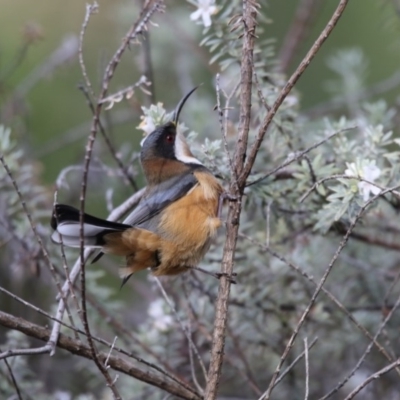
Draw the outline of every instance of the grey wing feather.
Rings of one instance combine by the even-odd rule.
[[[138,205],[132,212],[123,222],[124,224],[131,225],[141,225],[147,229],[154,231],[152,220],[166,207],[173,202],[187,194],[189,190],[193,188],[198,182],[195,176],[191,173],[178,176],[170,179],[162,183],[155,188],[150,189],[150,190]]]

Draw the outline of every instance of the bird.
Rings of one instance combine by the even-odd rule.
[[[84,213],[83,218],[84,235],[83,246],[100,249],[100,254],[92,261],[96,261],[105,253],[126,257],[126,265],[119,270],[123,286],[135,272],[149,268],[154,276],[177,275],[197,266],[208,250],[212,239],[221,225],[220,215],[224,189],[212,172],[207,168],[193,155],[183,134],[178,131],[178,122],[180,113],[187,99],[198,88],[195,87],[181,99],[174,111],[171,120],[157,127],[141,141],[140,161],[147,184],[143,197],[135,208],[122,223],[109,221]],[[51,237],[53,242],[72,247],[80,247],[80,213],[78,209],[64,204],[55,204],[50,224],[54,231]]]

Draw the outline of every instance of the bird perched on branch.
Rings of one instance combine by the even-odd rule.
[[[197,159],[193,156],[183,135],[177,131],[179,114],[184,104],[195,88],[180,101],[173,114],[172,120],[158,127],[143,139],[140,160],[147,182],[145,194],[136,208],[122,223],[108,221],[86,214],[82,217],[84,230],[83,243],[85,247],[100,248],[102,252],[126,257],[126,266],[119,271],[124,284],[134,272],[148,268],[157,276],[178,274],[196,266],[208,250],[212,238],[221,224],[219,217],[220,202],[223,189],[212,173]],[[80,247],[80,225],[79,210],[67,205],[57,204],[53,211],[51,225],[55,231],[51,236],[54,242],[73,247]]]

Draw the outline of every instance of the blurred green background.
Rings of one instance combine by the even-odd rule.
[[[0,77],[13,68],[6,80],[1,79],[0,95],[2,123],[12,127],[14,133],[34,157],[38,157],[43,164],[43,179],[49,184],[53,183],[61,169],[70,164],[80,163],[83,159],[85,139],[89,132],[90,112],[83,94],[76,86],[83,81],[75,52],[58,66],[51,69],[40,79],[37,74],[51,64],[51,59],[64,43],[75,49],[85,12],[85,2],[80,0],[61,1],[1,0]],[[199,47],[201,28],[196,29],[188,17],[194,8],[189,4],[181,1],[172,1],[167,3],[167,13],[157,15],[154,21],[160,26],[150,29],[150,53],[152,61],[154,100],[163,102],[167,109],[171,109],[188,86],[204,83],[190,112],[193,127],[205,132],[217,127],[217,118],[208,118],[215,100],[212,81],[217,69],[217,65],[209,65],[207,49]],[[339,24],[296,87],[302,98],[301,108],[307,110],[329,99],[332,95],[326,88],[326,82],[334,75],[327,65],[327,59],[336,49],[354,47],[362,48],[368,62],[366,78],[369,86],[386,79],[396,72],[400,63],[400,20],[397,1],[352,0]],[[105,65],[119,44],[124,33],[137,12],[141,1],[113,1],[99,0],[99,13],[91,17],[84,42],[84,57],[93,86],[97,91]],[[132,143],[132,149],[137,148],[141,133],[134,128],[139,124],[140,104],[149,104],[150,99],[139,91],[134,101],[118,103],[107,115],[113,141],[118,145],[128,142]],[[299,2],[291,0],[263,2],[273,23],[263,26],[266,37],[276,37],[277,54],[290,25]],[[125,56],[110,87],[112,92],[134,83],[144,71],[143,46],[133,46]],[[313,25],[288,68],[289,74],[294,69],[319,33],[338,3],[333,0],[327,0],[320,3],[316,10]],[[29,35],[41,36],[31,44],[21,62],[17,60]],[[398,85],[382,95],[391,102],[400,94]],[[204,126],[204,115],[207,115],[207,130]],[[18,99],[19,90],[23,95]],[[11,67],[16,62],[18,68]]]

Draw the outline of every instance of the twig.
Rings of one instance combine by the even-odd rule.
[[[305,348],[304,352],[305,364],[305,393],[304,400],[308,400],[309,396],[309,369],[308,350],[308,344],[307,337],[303,339],[304,343],[304,348]]]
[[[357,126],[351,126],[339,130],[329,135],[325,138],[317,142],[313,145],[302,151],[298,152],[295,156],[290,158],[274,169],[261,177],[256,179],[253,181],[247,183],[246,186],[250,186],[258,183],[272,175],[276,174],[280,170],[284,168],[294,162],[299,160],[312,150],[320,146],[331,139],[335,136],[341,133],[349,131],[357,128]]]
[[[342,15],[349,0],[340,0],[339,4],[334,13],[321,33],[305,57],[299,65],[286,84],[279,93],[277,98],[265,118],[258,132],[256,140],[252,146],[243,171],[238,182],[243,185],[250,174],[262,142],[267,130],[280,106],[284,100],[306,69],[325,41],[329,36]]]
[[[132,97],[136,88],[140,88],[144,85],[151,86],[151,82],[148,81],[146,76],[142,75],[136,83],[109,95],[98,102],[101,104],[109,103],[105,109],[108,110],[112,108],[114,104],[119,102],[123,100],[124,98],[129,99]],[[142,88],[143,92],[146,89]]]
[[[113,350],[115,346],[115,344],[118,338],[116,335],[113,341],[109,351],[106,359],[104,365],[108,370],[109,366],[109,364],[108,366],[109,359]]]
[[[374,380],[378,379],[383,375],[400,366],[400,359],[399,359],[371,375],[362,383],[353,390],[344,400],[349,400],[353,399],[356,395],[370,383]]]
[[[123,336],[127,335],[127,340],[122,339],[128,348],[132,346],[132,341],[142,348],[146,353],[154,358],[157,364],[151,363],[135,355],[131,352],[122,351],[120,348],[113,346],[116,351],[126,355],[149,367],[154,369],[170,378],[180,385],[184,387],[188,390],[192,391],[194,389],[181,377],[173,376],[174,371],[170,365],[154,351],[148,346],[137,338],[135,332],[127,328],[112,316],[103,306],[98,303],[94,297],[88,294],[87,298],[92,307],[97,311],[102,318],[104,318],[108,325],[112,326],[115,332]],[[93,338],[101,343],[107,344],[95,337]],[[161,369],[160,364],[165,370]]]
[[[188,341],[188,348],[190,367],[193,382],[197,390],[200,394],[204,394],[204,390],[203,388],[198,381],[196,374],[193,356],[193,350],[190,341]],[[192,319],[188,318],[188,326],[187,330],[188,330],[190,337],[192,331],[191,324],[191,320]]]
[[[170,373],[164,370],[157,365],[147,361],[142,358],[137,356],[131,352],[126,351],[112,344],[101,338],[94,336],[92,336],[95,341],[115,350],[115,351],[134,359],[139,362],[163,374],[169,378],[174,381],[179,385],[194,393],[196,393],[192,387],[188,383],[184,382],[176,377]],[[72,326],[62,321],[55,318],[45,311],[28,302],[0,286],[0,291],[4,293],[20,303],[46,317],[71,330],[77,334],[82,334],[86,336],[86,333],[81,329]],[[163,364],[163,361],[157,358],[157,354],[152,351],[153,350],[147,348],[146,350],[149,354],[155,358],[158,364]],[[138,342],[137,338],[130,334],[130,338]],[[164,364],[164,368],[171,371],[170,366],[169,368]],[[94,305],[93,303],[90,304]]]
[[[372,341],[378,349],[389,361],[393,361],[393,359],[383,346],[379,343],[367,329],[358,322],[350,312],[350,310],[343,305],[329,290],[324,287],[320,288],[326,296],[338,307],[340,311],[344,313],[349,319],[366,337]],[[239,235],[245,238],[258,246],[288,266],[301,275],[315,286],[317,286],[317,281],[305,271],[304,271],[298,266],[291,262],[281,255],[277,253],[268,247],[264,246],[260,243],[257,242],[241,232]],[[400,370],[397,370],[398,375],[400,376]],[[279,377],[276,382],[275,387],[279,379]],[[382,307],[378,308],[381,309]]]
[[[198,350],[191,337],[191,333],[185,326],[174,306],[173,303],[166,292],[159,278],[155,277],[155,281],[160,290],[161,293],[174,314],[177,320],[180,325],[183,332],[187,339],[190,346],[196,355],[203,373],[206,380],[207,378],[207,374],[205,366],[203,361]]]
[[[293,361],[282,373],[276,381],[275,384],[276,387],[284,378],[294,367],[305,355],[306,350],[303,350]],[[318,339],[317,337],[315,338],[314,338],[310,345],[307,348],[308,353],[316,343]]]
[[[210,362],[204,399],[214,400],[217,395],[224,353],[225,341],[225,335],[227,323],[230,288],[230,280],[233,270],[234,257],[239,226],[239,220],[241,209],[241,197],[243,193],[244,185],[239,183],[236,177],[241,175],[247,146],[250,122],[251,96],[253,69],[253,53],[255,37],[256,19],[256,10],[257,4],[252,0],[243,0],[243,21],[244,27],[242,51],[240,107],[240,124],[236,150],[233,159],[233,167],[235,174],[231,176],[230,191],[238,200],[230,203],[227,219],[226,241],[225,242],[221,269],[223,274],[220,280],[214,323]]]
[[[75,263],[67,279],[62,288],[62,295],[60,297],[55,316],[55,320],[60,321],[62,320],[65,311],[67,298],[70,290],[70,285],[74,283],[78,276],[80,271],[80,257]],[[59,322],[55,322],[52,329],[51,334],[49,338],[49,344],[51,347],[50,357],[54,355],[57,341],[59,336],[61,325]],[[83,256],[85,260],[93,253],[93,249],[86,249]]]
[[[83,58],[83,45],[84,37],[90,17],[94,14],[98,12],[99,7],[96,1],[94,1],[93,4],[86,3],[86,11],[84,21],[81,28],[79,39],[79,47],[78,52],[79,62],[81,70],[82,75],[84,78],[87,89],[90,93],[93,99],[95,95],[89,78],[87,72],[85,64]]]
[[[301,203],[309,196],[311,192],[317,188],[320,185],[327,181],[332,180],[345,179],[350,180],[352,179],[367,183],[376,187],[382,190],[386,189],[387,188],[383,186],[371,181],[367,180],[364,179],[359,176],[346,175],[342,174],[338,174],[336,175],[332,175],[328,177],[325,177],[315,182],[299,200],[300,204]],[[400,198],[400,193],[395,190],[389,191],[398,198]]]
[[[375,341],[376,341],[382,332],[384,328],[388,322],[392,317],[395,311],[399,308],[400,304],[400,297],[399,295],[393,307],[390,311],[386,316],[379,326],[378,329],[373,338],[360,358],[354,367],[346,377],[340,382],[328,393],[319,400],[324,400],[329,398],[348,382],[348,381],[361,366],[364,362],[369,353],[370,353]],[[393,369],[398,367],[398,360],[391,364]]]
[[[272,378],[266,394],[263,400],[269,399],[274,386],[274,383],[280,372],[281,368],[289,353],[300,330],[312,308],[330,273],[340,254],[346,245],[352,232],[358,221],[369,206],[372,203],[381,196],[398,188],[398,186],[392,188],[388,188],[372,198],[361,208],[350,225],[331,260],[328,265],[309,302],[305,310],[299,320],[288,342]],[[371,349],[375,341],[371,341],[370,345]],[[400,296],[399,301],[400,303]]]
[[[99,118],[98,126],[99,124],[100,131],[107,146],[112,156],[116,162],[126,180],[130,183],[134,191],[138,191],[138,186],[132,175],[130,174],[128,169],[123,163],[112,143],[100,119]],[[94,116],[95,111],[93,103],[90,98],[89,94],[84,86],[78,86],[85,96],[90,109]]]
[[[13,372],[11,367],[8,362],[7,359],[4,359],[4,362],[8,371],[13,385],[17,394],[17,396],[19,400],[23,400],[19,386]],[[1,348],[0,351],[1,353]]]
[[[110,356],[108,362],[110,368],[166,391],[171,394],[180,398],[191,400],[201,400],[200,395],[190,391],[178,385],[174,382],[164,376],[161,377],[147,370],[143,371],[120,357]],[[51,332],[47,329],[27,321],[4,312],[0,310],[0,325],[10,329],[17,330],[31,337],[44,341],[49,341]],[[61,333],[58,339],[57,346],[73,354],[89,359],[93,359],[91,351],[89,347],[81,342],[73,339]],[[107,358],[107,353],[99,352],[97,355],[100,362],[104,363]]]
[[[143,34],[143,44],[142,46],[144,62],[143,63],[143,73],[146,77],[148,81],[150,81],[152,85],[152,89],[149,95],[148,100],[149,104],[155,104],[156,101],[155,84],[153,76],[153,68],[152,64],[151,51],[150,32],[148,30],[144,30],[142,36]],[[147,0],[142,0],[142,8],[146,1]]]
[[[226,96],[224,111],[225,111],[225,115],[221,108],[220,95],[221,90],[220,85],[220,74],[216,74],[216,88],[217,108],[220,126],[220,129],[222,134],[224,146],[224,150],[228,160],[230,168],[231,174],[233,177],[234,172],[231,155],[229,151],[227,140],[227,123],[229,116],[229,102],[231,97]],[[237,90],[237,86],[231,92],[230,96]],[[224,123],[225,120],[225,125]]]
[[[12,182],[14,188],[18,196],[21,205],[28,220],[34,235],[37,241],[51,273],[59,293],[62,298],[63,294],[63,291],[60,285],[60,283],[55,272],[55,268],[52,262],[45,246],[36,228],[36,226],[28,209],[26,203],[24,199],[17,183],[14,178],[12,173],[10,169],[5,161],[4,156],[0,154],[0,161],[6,171],[7,174]],[[43,352],[49,351],[48,345],[50,347],[50,354],[53,350],[52,343],[50,343],[41,350],[47,349]],[[64,308],[68,307],[65,302]]]
[[[260,396],[262,392],[258,385],[257,386],[256,380],[252,372],[250,364],[246,357],[246,355],[241,348],[240,341],[238,337],[228,325],[227,330],[228,334],[232,339],[235,351],[237,355],[242,362],[244,369],[237,365],[237,362],[233,362],[231,366],[235,366],[238,370],[244,377],[246,382],[254,392],[258,396]]]
[[[63,278],[68,280],[69,285],[69,289],[77,310],[79,310],[79,303],[74,290],[73,285],[69,278],[70,274],[66,257],[64,245],[62,236],[60,234],[61,247],[60,245],[61,251],[61,255],[64,272],[65,276]],[[66,307],[67,314],[72,326],[73,326],[74,330],[75,339],[79,340],[79,337],[75,329],[76,327],[74,323],[73,319],[68,307]],[[59,186],[57,186],[54,194],[54,198],[53,209],[57,203],[57,201]],[[56,212],[55,216],[57,221],[57,226],[59,223],[58,218],[58,214]]]
[[[84,328],[87,335],[88,344],[92,354],[92,358],[105,379],[115,398],[119,399],[121,398],[107,370],[97,357],[97,353],[90,333],[90,329],[87,315],[86,302],[85,279],[84,239],[84,215],[87,185],[89,168],[95,140],[100,121],[100,114],[103,105],[102,101],[107,94],[111,80],[124,52],[131,42],[145,29],[147,24],[154,12],[161,8],[162,0],[154,0],[147,3],[142,10],[138,20],[132,25],[123,39],[122,43],[113,56],[107,66],[104,73],[102,84],[102,88],[99,95],[92,120],[91,132],[88,139],[86,148],[81,186],[79,215],[80,231],[80,273],[81,295],[81,310]]]
[[[266,239],[265,241],[266,247],[269,247],[270,241],[270,222],[271,206],[273,202],[273,200],[269,200],[266,207]]]
[[[47,345],[40,347],[36,348],[18,349],[10,349],[1,353],[0,354],[0,360],[2,360],[7,358],[12,357],[23,355],[36,355],[40,354],[49,353],[50,349],[50,347],[47,343]]]

